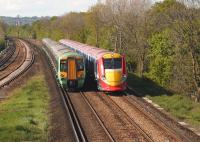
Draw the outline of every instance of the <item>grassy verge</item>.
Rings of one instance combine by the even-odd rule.
[[[175,94],[171,93],[150,80],[144,80],[138,77],[133,74],[129,74],[128,82],[130,86],[131,86],[143,95],[149,98],[154,102],[161,106],[162,107],[171,114],[180,120],[187,122],[195,126],[200,127],[200,103],[196,103],[194,102],[188,97],[184,95],[179,94]]]
[[[25,86],[19,89],[14,90],[12,94],[13,96],[8,100],[2,103],[0,103],[0,141],[3,142],[27,141],[47,141],[48,119],[47,112],[49,99],[47,86],[45,82],[44,77],[43,75],[39,74],[30,79]]]

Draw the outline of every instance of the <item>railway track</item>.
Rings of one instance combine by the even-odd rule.
[[[143,130],[140,129],[136,124],[131,122],[130,118],[120,109],[112,102],[110,100],[106,95],[102,95],[101,93],[97,92],[89,92],[85,93],[87,98],[91,104],[92,105],[102,121],[112,136],[115,141],[129,141],[138,142],[136,141],[145,142],[152,142],[152,140],[149,136],[145,134]]]
[[[187,141],[189,142],[193,140],[178,134],[177,136],[177,131],[173,131],[170,127],[166,126],[165,123],[154,116],[155,114],[145,111],[145,107],[132,102],[131,99],[126,96],[114,97],[116,96],[109,96],[101,92],[68,92],[64,90],[60,87],[60,94],[61,94],[64,106],[69,117],[76,141],[135,141],[162,142],[181,142]],[[50,61],[50,65],[54,68],[54,74],[56,74],[55,66],[53,65],[53,61],[51,60],[51,56],[47,54]],[[57,82],[57,83],[59,87],[59,83]]]
[[[12,44],[11,43],[13,42],[8,42],[8,47],[1,52],[0,55],[0,71],[4,69],[6,65],[7,66],[10,64],[8,64],[10,59],[13,55],[15,53],[16,47]]]
[[[123,141],[126,136],[125,136],[121,139],[116,131],[114,127],[110,124],[105,121],[110,121],[109,119],[116,125],[120,126],[121,125],[115,122],[118,122],[111,118],[113,114],[115,119],[116,118],[123,124],[123,129],[124,130],[120,131],[120,127],[118,127],[118,132],[119,130],[123,136],[122,132],[123,131],[128,134],[131,131],[126,128],[127,123],[123,120],[128,120],[131,126],[134,126],[139,133],[143,135],[146,139],[145,140],[137,139],[139,141],[151,141],[158,142],[162,141],[171,142],[197,142],[199,141],[199,137],[190,137],[182,135],[183,134],[179,132],[174,130],[173,128],[165,124],[169,122],[164,122],[157,118],[157,114],[152,114],[154,113],[145,111],[145,106],[141,106],[137,103],[133,104],[132,100],[126,96],[121,95],[117,96],[111,95],[110,96],[101,92],[97,94],[93,92],[92,94],[87,95],[88,100],[90,100],[90,102],[95,108],[95,109],[100,116],[104,122],[104,123],[109,130],[116,141]],[[107,112],[107,108],[106,107],[100,108],[103,106],[101,105],[106,105],[110,110],[110,114],[103,114]],[[137,138],[137,135],[134,136],[136,137],[131,139],[134,140]],[[131,135],[128,136],[131,138]],[[126,141],[128,141],[127,138]]]
[[[88,141],[99,141],[112,142],[116,141],[114,139],[108,130],[105,126],[103,122],[98,115],[93,107],[87,99],[83,91],[79,93],[69,93],[69,96],[74,106],[76,112],[83,128]]]
[[[56,73],[56,68],[52,59],[51,55],[46,51],[44,47],[43,46],[43,51],[47,58],[48,64],[49,62],[49,65],[54,76],[54,78],[59,89],[59,94],[60,94],[62,99],[63,105],[69,118],[70,122],[74,135],[76,141],[79,142],[86,142],[87,140],[87,139],[84,133],[82,127],[81,129],[80,121],[78,119],[72,104],[70,99],[68,95],[68,92],[61,87],[55,75]]]
[[[65,90],[62,89],[62,99],[66,110],[70,119],[71,124],[75,137],[77,142],[86,142],[87,140],[87,139],[82,128],[79,120],[72,104],[68,94]]]
[[[6,67],[7,68],[15,61],[18,56],[19,56],[21,48],[20,50],[20,48],[15,46],[14,44],[13,47],[14,45],[13,49],[10,50],[16,49],[15,50],[11,57],[10,57],[5,61],[4,59],[4,61],[0,63],[1,64],[0,66],[0,70],[2,73],[5,69],[6,71]]]
[[[179,137],[170,129],[164,125],[157,119],[156,119],[153,114],[152,116],[147,113],[143,108],[138,107],[138,104],[136,104],[131,101],[127,97],[123,96],[118,97],[114,96],[109,96],[108,98],[123,112],[130,118],[133,123],[134,123],[153,141],[159,142],[162,141],[177,142],[181,142],[184,140]]]
[[[4,79],[5,78],[9,75],[14,71],[16,70],[22,65],[26,58],[26,49],[23,45],[22,47],[20,43],[16,41],[15,45],[16,50],[12,57],[5,63],[1,66],[0,71],[0,80]]]
[[[132,104],[132,105],[137,106],[137,108],[141,111],[142,111],[148,115],[152,118],[153,116],[153,120],[157,120],[162,123],[162,125],[172,133],[177,133],[175,134],[180,136],[178,137],[181,137],[183,141],[192,142],[199,142],[200,140],[200,136],[199,136],[192,131],[183,126],[177,122],[178,121],[172,118],[167,114],[161,110],[156,109],[152,104],[146,102],[143,98],[139,97],[138,93],[133,90],[129,88],[124,94],[126,95],[122,96]]]
[[[0,69],[2,69],[0,75],[0,88],[1,88],[7,85],[14,80],[19,76],[23,74],[24,72],[30,68],[34,61],[34,55],[32,51],[28,45],[23,41],[18,39],[15,39],[17,48],[16,52],[13,55],[6,63],[4,63],[3,67]]]
[[[97,141],[105,141],[114,142],[114,140],[102,122],[99,118],[95,111],[89,103],[88,101],[82,92],[75,92],[77,93],[68,92],[61,87],[57,81],[57,85],[60,89],[60,93],[64,107],[70,120],[71,126],[73,130],[75,139],[78,142]],[[53,62],[51,57],[45,49],[43,49],[43,50],[47,56],[50,65],[54,74],[55,75],[56,70]],[[86,116],[84,119],[80,119],[82,117]],[[55,81],[56,79],[56,75],[55,77],[54,75]],[[81,101],[83,102],[81,103],[77,103]],[[93,119],[89,119],[92,117]],[[90,117],[88,117],[88,116],[92,116]]]

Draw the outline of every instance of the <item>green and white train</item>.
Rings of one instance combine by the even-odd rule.
[[[83,87],[85,79],[85,74],[86,76],[85,69],[85,62],[84,57],[76,52],[71,50],[64,46],[60,44],[59,43],[47,38],[46,38],[42,40],[45,46],[45,48],[47,52],[52,59],[54,64],[54,66],[56,69],[56,75],[62,87],[67,90],[76,89],[80,89]]]

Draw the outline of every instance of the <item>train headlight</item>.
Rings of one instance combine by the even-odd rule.
[[[80,74],[80,78],[84,78],[84,74],[82,74],[84,73]]]
[[[122,77],[126,79],[127,77],[127,75],[125,73]]]
[[[102,75],[102,80],[106,80],[106,79],[105,75]]]
[[[61,78],[64,78],[65,77],[64,74],[61,74]]]
[[[67,74],[63,72],[61,73],[60,74],[60,78],[66,78],[67,76]]]

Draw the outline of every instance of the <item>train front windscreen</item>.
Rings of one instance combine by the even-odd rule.
[[[122,67],[122,59],[120,58],[112,58],[110,59],[104,59],[104,69],[121,69]]]
[[[122,58],[106,58],[108,59],[104,59],[104,65],[105,75],[105,79],[108,85],[113,86],[117,86],[121,84],[122,76]]]
[[[60,75],[61,79],[63,79],[67,78],[67,72],[68,68],[67,64],[67,60],[61,60],[60,65]]]

